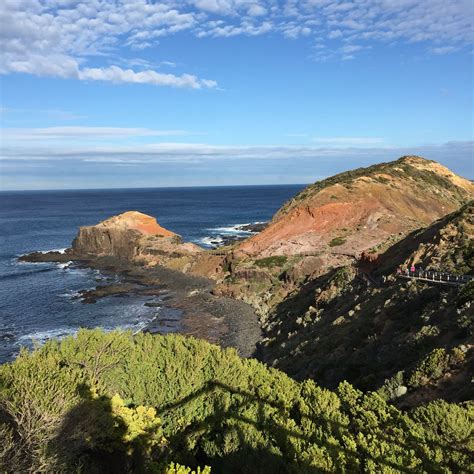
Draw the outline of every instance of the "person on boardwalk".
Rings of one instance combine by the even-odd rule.
[[[414,273],[416,269],[415,268],[414,264],[412,264],[410,268],[410,272],[413,273]]]

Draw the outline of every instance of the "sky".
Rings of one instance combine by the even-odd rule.
[[[0,0],[0,190],[67,189],[310,183],[341,171],[414,154],[439,161],[466,178],[474,179],[473,72],[474,6],[470,0],[164,0]]]

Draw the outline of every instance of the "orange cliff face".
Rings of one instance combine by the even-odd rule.
[[[73,242],[72,251],[76,256],[89,258],[102,257],[113,257],[126,261],[143,265],[151,265],[162,263],[172,256],[181,256],[190,255],[202,251],[200,247],[191,243],[182,243],[181,237],[177,234],[160,226],[154,217],[135,211],[129,211],[122,214],[109,218],[94,226],[81,227],[78,234]]]
[[[254,256],[313,254],[324,253],[347,254],[357,256],[386,242],[394,242],[414,229],[428,225],[435,220],[455,210],[474,197],[474,183],[456,175],[438,163],[418,157],[408,156],[393,162],[340,174],[309,186],[281,209],[274,217],[269,226],[260,233],[239,245],[235,253]]]
[[[100,223],[99,226],[108,227],[122,227],[127,229],[136,230],[146,235],[153,235],[167,237],[177,237],[177,234],[160,226],[155,218],[137,211],[128,211],[116,216],[112,217]]]

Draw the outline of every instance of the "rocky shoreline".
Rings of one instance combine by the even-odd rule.
[[[259,222],[253,223],[240,225],[234,227],[234,231],[244,233],[246,235],[220,234],[210,239],[208,243],[215,248],[223,247],[235,244],[243,241],[251,236],[256,234],[262,231],[268,226],[268,222]]]
[[[151,267],[141,267],[127,261],[114,257],[80,257],[74,254],[73,249],[68,249],[62,253],[57,251],[49,252],[36,252],[19,257],[20,261],[35,263],[46,262],[62,263],[71,262],[76,265],[97,269],[103,272],[120,275],[120,281],[110,285],[99,285],[94,289],[80,291],[78,297],[84,304],[94,304],[98,299],[110,296],[145,295],[157,297],[156,301],[152,300],[146,303],[147,306],[165,307],[176,311],[175,322],[179,322],[179,332],[227,347],[234,347],[242,357],[251,357],[261,336],[261,331],[257,316],[253,308],[244,302],[212,294],[215,282],[207,278],[184,273],[158,265]],[[161,320],[155,324],[151,324],[143,330],[153,333],[161,333]]]

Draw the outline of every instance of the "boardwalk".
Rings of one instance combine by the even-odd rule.
[[[430,271],[405,271],[396,274],[398,278],[413,280],[417,280],[437,284],[452,286],[462,286],[474,280],[474,276],[466,275],[459,275]],[[368,283],[374,286],[379,287],[383,284],[383,280],[376,278],[368,272],[357,268],[357,276],[363,279]],[[203,251],[203,254],[225,257],[232,253],[231,252],[218,249]],[[306,252],[293,255],[290,257],[310,257],[308,256],[318,257],[325,252]],[[326,252],[332,255],[343,256],[358,260],[357,256],[353,254],[345,253],[335,251],[333,252]]]
[[[453,286],[460,286],[470,282],[474,279],[474,277],[469,275],[457,275],[437,272],[429,271],[406,271],[398,274],[397,273],[397,277],[406,279],[423,281],[438,284]]]

